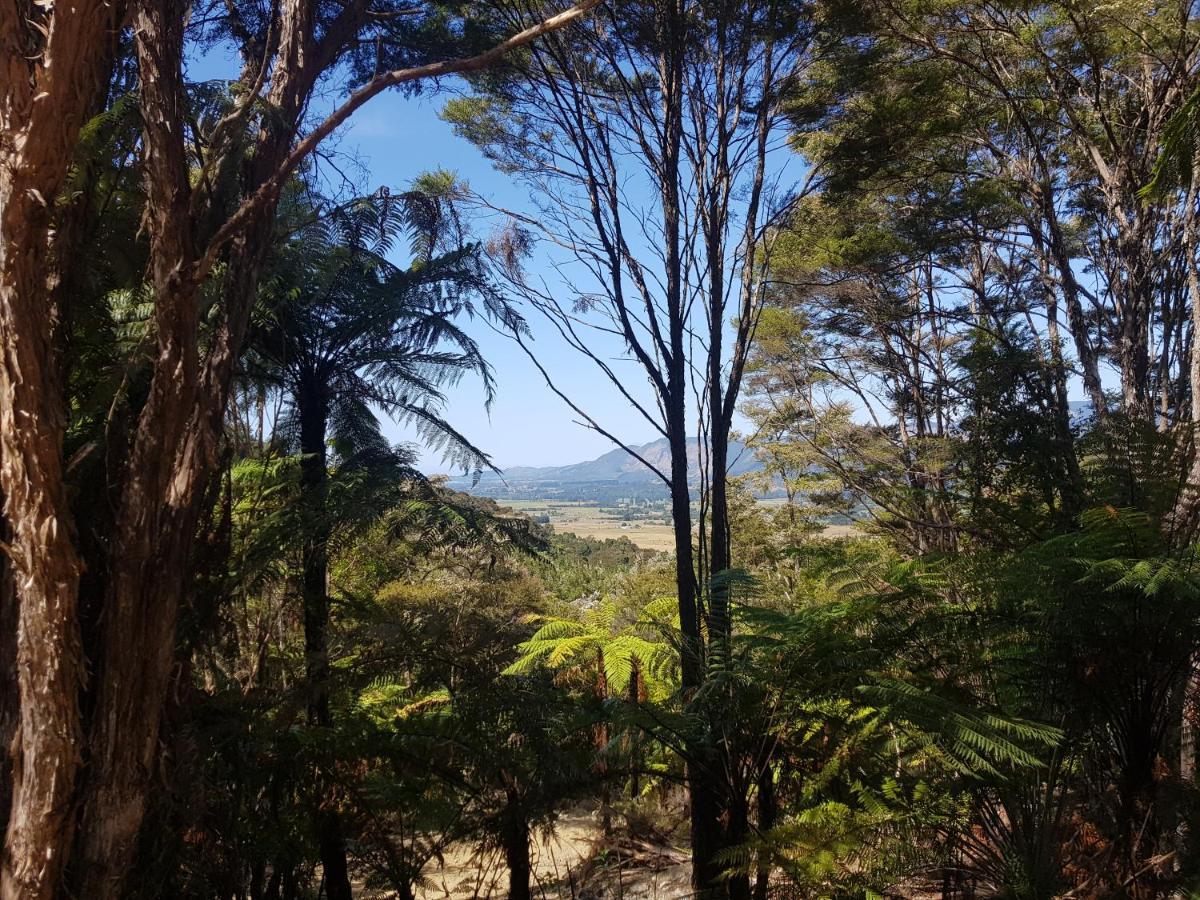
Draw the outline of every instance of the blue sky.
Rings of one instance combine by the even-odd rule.
[[[522,350],[510,339],[495,332],[478,319],[466,326],[483,346],[484,354],[495,370],[498,390],[489,415],[480,383],[467,381],[452,390],[448,413],[451,421],[501,466],[565,464],[591,458],[613,448],[606,438],[574,423],[574,414],[550,391]],[[390,92],[373,100],[349,122],[340,139],[338,150],[358,157],[366,169],[367,187],[402,187],[423,171],[440,168],[453,171],[492,203],[523,211],[529,209],[525,191],[506,176],[497,173],[472,145],[454,135],[452,128],[437,116],[445,98],[434,93],[412,99]],[[593,367],[561,344],[535,316],[528,316],[539,355],[569,396],[587,397],[587,409],[626,441],[643,442],[656,437],[643,422],[636,421],[619,395],[599,384]],[[438,459],[425,457],[429,470],[438,471]],[[395,426],[390,431],[397,440],[407,436]]]
[[[539,372],[515,343],[478,319],[465,324],[496,372],[497,393],[489,411],[485,406],[483,389],[478,380],[466,380],[450,390],[447,415],[452,424],[503,467],[515,465],[561,465],[592,458],[614,448],[606,438],[576,423],[574,414],[545,385]],[[470,143],[458,137],[437,114],[450,94],[430,90],[415,98],[388,91],[370,101],[337,133],[330,147],[336,151],[334,163],[366,194],[384,186],[401,189],[423,172],[440,168],[454,172],[484,198],[498,205],[522,211],[531,210],[524,189],[496,171]],[[593,366],[562,345],[543,322],[528,316],[538,356],[568,396],[586,398],[586,410],[621,439],[633,443],[649,442],[657,436],[644,421],[631,414],[626,402],[612,389],[599,381]],[[232,50],[217,49],[189,61],[188,77],[195,81],[236,77],[238,65]],[[430,473],[447,471],[437,455],[424,453],[421,464]],[[385,428],[392,440],[411,440],[412,434],[390,422]],[[338,178],[331,167],[326,167],[326,177]],[[406,264],[402,253],[395,261]]]
[[[383,186],[402,191],[421,173],[437,169],[451,170],[491,204],[536,216],[536,211],[522,185],[496,171],[475,147],[457,135],[437,114],[457,84],[450,80],[440,92],[431,89],[414,98],[392,91],[376,97],[359,110],[324,149],[334,152],[332,164],[320,163],[325,176],[336,181],[345,173],[363,194]],[[577,416],[546,386],[539,372],[515,343],[478,318],[464,325],[476,339],[495,372],[497,393],[489,411],[481,382],[469,379],[450,389],[446,414],[451,423],[502,468],[518,465],[560,465],[590,459],[614,448],[607,438],[576,422]],[[560,389],[575,400],[606,429],[630,445],[652,440],[658,435],[599,374],[592,363],[565,346],[552,327],[533,311],[527,311],[535,352]],[[188,77],[199,80],[234,77],[238,67],[233,52],[218,49],[190,60]],[[624,348],[607,339],[602,351],[594,347],[626,378],[630,392],[648,402],[649,392],[644,373],[634,363],[616,362]],[[526,268],[552,285],[559,282],[547,256],[535,251]],[[448,470],[436,454],[423,453],[421,466],[431,474]],[[390,422],[385,429],[392,440],[412,440],[415,435]],[[333,90],[313,111],[314,117],[340,96]],[[484,238],[493,224],[481,220],[478,237]],[[401,250],[395,261],[404,266],[408,261]],[[1072,379],[1072,396],[1078,396],[1078,384]],[[800,164],[795,156],[781,165]]]

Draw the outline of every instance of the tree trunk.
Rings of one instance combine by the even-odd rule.
[[[1194,654],[1190,661],[1187,674],[1182,685],[1182,702],[1180,708],[1180,732],[1179,777],[1189,788],[1195,785],[1197,772],[1196,767],[1197,742],[1196,733],[1197,702],[1200,697],[1200,656]]]
[[[758,831],[761,837],[768,834],[775,824],[777,813],[775,792],[774,773],[768,761],[761,770],[758,781]],[[767,900],[769,888],[770,863],[766,855],[760,852],[757,862],[757,869],[754,890],[754,900]]]
[[[1088,324],[1070,256],[1054,204],[1053,190],[1045,184],[1034,184],[1034,198],[1041,210],[1046,233],[1048,247],[1060,281],[1069,328],[1073,338],[1085,390],[1091,402],[1095,421],[1101,422],[1107,417],[1107,408],[1100,379],[1098,354],[1090,342]]]
[[[709,604],[709,656],[724,662],[728,660],[732,635],[731,586],[723,576],[728,573],[731,563],[727,492],[727,478],[729,426],[722,411],[721,417],[712,422],[710,437],[710,493]],[[737,770],[736,762],[728,758],[731,742],[720,738],[725,734],[725,724],[718,709],[708,725],[717,737],[709,766],[714,781],[712,788],[719,811],[718,853],[741,844],[748,835],[745,792],[735,784],[729,774]],[[727,876],[722,894],[727,893],[730,900],[750,900],[749,875],[743,871],[734,871]],[[723,410],[724,398],[719,389],[713,389],[712,400],[718,405],[712,412]]]
[[[631,761],[630,798],[635,800],[640,797],[641,789],[640,770],[642,763],[641,740],[640,731],[634,730],[631,735],[632,748]],[[634,707],[639,706],[641,701],[641,685],[642,679],[638,660],[635,656],[631,661],[631,674],[627,693],[628,701]]]
[[[175,656],[175,629],[205,486],[216,466],[230,379],[245,331],[259,266],[269,244],[275,204],[266,202],[228,251],[223,312],[202,361],[199,341],[198,276],[193,273],[198,246],[190,206],[190,173],[179,116],[183,107],[182,56],[184,7],[175,0],[141,0],[136,11],[134,34],[139,67],[143,141],[157,351],[148,397],[138,416],[135,434],[122,472],[109,474],[121,485],[104,600],[95,704],[89,740],[90,756],[74,879],[80,891],[97,900],[117,897],[134,864],[136,844],[156,766],[160,720]],[[254,162],[256,178],[273,169],[289,142],[272,134],[261,139]],[[284,115],[279,131],[290,134]]]
[[[141,75],[140,92],[144,137],[143,161],[147,186],[147,227],[151,240],[151,275],[156,297],[154,317],[157,347],[149,393],[139,416],[117,510],[102,618],[101,655],[95,664],[98,684],[89,744],[90,752],[76,882],[92,898],[118,897],[132,864],[157,760],[160,721],[175,655],[175,628],[203,489],[215,464],[224,401],[207,407],[199,375],[197,284],[184,275],[194,250],[187,195],[188,165],[182,137],[176,128],[183,97],[182,74],[183,16],[174,0],[148,0],[136,11],[134,33]]]
[[[679,602],[682,643],[681,672],[685,696],[691,698],[702,684],[704,668],[704,650],[700,628],[692,545],[690,497],[687,461],[687,441],[683,431],[683,414],[681,409],[678,413],[678,430],[671,434],[671,493],[676,553],[676,584]],[[717,892],[721,870],[714,860],[721,846],[720,800],[716,785],[716,768],[707,742],[702,739],[687,749],[686,779],[689,788],[693,887],[700,896],[712,896]]]
[[[74,788],[80,764],[81,722],[77,696],[84,679],[77,609],[81,561],[75,545],[61,457],[66,416],[53,344],[54,318],[47,296],[53,207],[71,165],[76,141],[99,85],[106,83],[115,33],[123,14],[121,3],[90,0],[44,7],[4,0],[0,4],[0,417],[0,481],[10,533],[10,560],[17,594],[3,602],[15,619],[15,655],[19,708],[10,757],[5,842],[0,861],[0,896],[38,899],[57,893],[74,834]]]
[[[506,806],[502,814],[501,827],[501,840],[509,873],[509,900],[532,900],[531,887],[531,876],[532,872],[529,846],[530,836],[528,823],[521,808],[519,797],[510,788]]]
[[[329,729],[333,724],[330,702],[330,659],[328,646],[329,602],[327,587],[330,528],[325,495],[328,472],[326,445],[328,402],[324,387],[315,374],[297,386],[295,398],[300,421],[301,479],[302,504],[306,510],[307,528],[303,550],[303,597],[305,652],[309,725]],[[317,825],[326,894],[332,900],[349,900],[351,893],[344,837],[332,790],[327,785],[314,800],[319,810]]]
[[[749,836],[750,829],[747,791],[738,786],[736,790],[730,790],[725,803],[726,808],[722,818],[726,823],[723,836],[722,849],[729,849],[741,845]],[[751,891],[749,871],[739,866],[727,876],[728,894],[730,900],[751,900]]]
[[[1060,333],[1057,289],[1050,271],[1051,262],[1046,253],[1038,230],[1031,228],[1038,253],[1039,272],[1042,281],[1047,324],[1048,359],[1050,370],[1051,389],[1047,398],[1053,410],[1054,431],[1065,471],[1063,481],[1059,488],[1064,515],[1073,519],[1081,509],[1083,492],[1082,477],[1071,426],[1067,370],[1062,350],[1062,339]]]
[[[16,587],[7,557],[0,552],[0,835],[6,830],[12,797],[12,762],[10,748],[18,727],[20,710],[20,699],[17,672],[17,645],[16,641],[18,614]],[[6,522],[0,519],[0,539],[10,545],[12,538]]]
[[[1197,430],[1200,426],[1200,263],[1197,259],[1197,224],[1196,205],[1199,186],[1195,179],[1189,187],[1187,198],[1188,210],[1185,228],[1185,261],[1189,303],[1191,311],[1192,340],[1188,360],[1188,381],[1190,389],[1190,414],[1189,419],[1191,461],[1172,513],[1170,524],[1177,542],[1182,545],[1196,529],[1197,512],[1200,508],[1200,442]],[[1200,172],[1200,148],[1198,148],[1192,166]]]
[[[606,756],[611,733],[606,722],[602,721],[595,726],[594,735],[597,755],[596,770],[601,782],[601,806],[602,830],[605,836],[612,835],[611,787]],[[597,650],[596,662],[597,672],[596,695],[602,706],[608,698],[608,684],[603,650]]]
[[[301,483],[302,503],[307,521],[303,550],[302,592],[303,596],[306,675],[308,682],[308,718],[310,724],[327,727],[332,724],[329,702],[329,684],[330,664],[327,643],[329,612],[327,581],[329,528],[324,496],[327,478],[326,440],[328,404],[319,385],[309,383],[298,386],[295,398],[300,421]]]

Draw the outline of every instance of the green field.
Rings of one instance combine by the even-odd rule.
[[[668,518],[664,515],[626,521],[610,508],[584,502],[548,500],[506,501],[500,503],[535,518],[544,517],[548,524],[557,532],[599,539],[627,538],[638,547],[656,551],[672,550],[674,546],[673,530]]]
[[[673,529],[668,515],[664,509],[649,512],[638,510],[635,514],[646,517],[625,521],[620,510],[583,501],[543,500],[500,500],[500,504],[516,510],[550,525],[556,532],[598,539],[626,538],[640,548],[656,551],[669,551],[674,549]],[[847,537],[855,532],[853,524],[830,524],[824,529],[823,535],[830,538]],[[765,505],[779,505],[783,500],[766,499],[759,501]]]

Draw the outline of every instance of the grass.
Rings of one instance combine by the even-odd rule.
[[[584,501],[546,500],[502,500],[497,502],[533,517],[545,517],[556,532],[603,540],[608,539],[626,538],[640,548],[655,551],[670,551],[674,549],[674,533],[668,514],[659,514],[652,518],[625,522],[606,508]],[[832,538],[847,537],[856,531],[853,524],[830,524],[824,529],[823,536]],[[762,500],[764,504],[780,503],[784,501]]]
[[[545,516],[556,532],[567,533],[598,539],[627,538],[638,547],[656,551],[668,551],[674,548],[673,528],[669,520],[663,517],[625,522],[618,516],[597,505],[583,502],[548,500],[498,501],[532,517]]]

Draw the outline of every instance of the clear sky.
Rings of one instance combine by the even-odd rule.
[[[496,372],[497,394],[489,412],[480,381],[467,379],[449,391],[448,420],[502,467],[517,465],[562,465],[593,458],[614,448],[606,438],[576,423],[574,413],[546,387],[540,374],[517,345],[478,319],[465,324]],[[500,206],[525,211],[530,209],[524,188],[496,171],[471,144],[457,136],[437,114],[450,94],[430,91],[412,99],[392,90],[372,99],[334,136],[334,165],[365,194],[384,186],[401,190],[423,172],[439,168],[453,171],[483,197]],[[585,409],[625,442],[642,443],[658,437],[649,426],[630,411],[626,401],[599,380],[593,366],[562,345],[535,314],[527,316],[534,337],[533,346],[562,389],[572,397],[586,398]],[[238,65],[233,52],[217,49],[189,61],[188,77],[195,81],[236,77]],[[422,457],[423,468],[432,473],[446,470],[436,455],[426,453]],[[413,435],[390,423],[385,428],[392,440],[409,440]],[[332,166],[323,165],[327,178],[339,178]],[[395,262],[407,264],[402,252]],[[630,376],[637,380],[639,374],[630,367]]]
[[[479,319],[466,325],[495,369],[498,391],[489,414],[480,383],[467,381],[451,391],[448,418],[502,467],[514,465],[559,465],[590,459],[613,448],[605,437],[576,423],[574,413],[552,393],[525,354],[510,338],[497,334]],[[451,127],[437,116],[446,97],[432,93],[412,99],[393,92],[374,99],[352,119],[340,137],[338,151],[357,157],[362,165],[368,190],[384,185],[400,189],[421,172],[439,168],[453,171],[477,192],[497,205],[522,211],[530,208],[523,188],[495,170],[470,143],[455,136]],[[624,399],[599,381],[592,365],[565,347],[532,312],[527,316],[539,356],[569,396],[586,398],[586,409],[622,439],[639,444],[657,436],[630,411]],[[425,457],[430,472],[439,470],[437,457]],[[394,426],[389,432],[398,439],[407,436]]]

